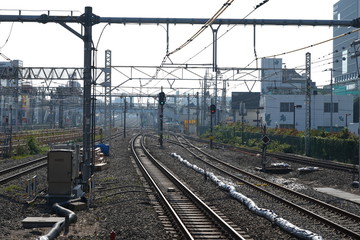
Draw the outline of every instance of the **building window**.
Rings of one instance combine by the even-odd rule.
[[[331,112],[331,103],[324,103],[324,112]],[[338,103],[333,103],[333,112],[338,112]]]
[[[294,110],[294,103],[286,102],[281,102],[280,105],[280,112],[293,112]]]

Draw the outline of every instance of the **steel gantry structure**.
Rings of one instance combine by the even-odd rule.
[[[0,15],[0,22],[20,22],[24,23],[28,22],[49,23],[57,23],[64,27],[82,40],[84,44],[84,59],[83,78],[84,84],[83,99],[84,97],[83,106],[83,177],[84,191],[88,190],[87,181],[90,177],[91,171],[91,161],[90,157],[91,147],[91,117],[92,119],[91,106],[92,100],[91,93],[93,80],[92,52],[95,50],[92,45],[92,29],[94,25],[102,23],[137,24],[196,24],[203,25],[210,19],[176,18],[139,18],[101,17],[93,14],[92,7],[85,7],[85,12],[79,16],[51,16],[50,13],[39,15],[21,15],[21,11],[18,15]],[[211,24],[218,25],[267,25],[291,25],[330,26],[360,27],[360,18],[349,20],[291,20],[269,19],[215,19]],[[77,23],[82,25],[84,32],[78,33],[66,23]]]

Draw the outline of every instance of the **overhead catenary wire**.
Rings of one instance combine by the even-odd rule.
[[[168,58],[171,62],[170,55],[171,55],[179,51],[189,44],[194,40],[208,27],[228,8],[234,0],[227,0],[227,2],[223,4],[223,5],[207,22],[191,37],[186,41],[181,46],[170,52],[167,51],[165,56],[164,56],[162,61],[160,65],[156,70],[156,72],[154,75],[153,79],[152,79],[143,86],[145,86],[149,84],[155,78],[157,78],[157,76],[162,67],[165,63]]]
[[[356,32],[360,31],[360,28],[356,28],[358,29],[355,29],[346,33],[338,35],[338,36],[325,40],[303,47],[292,50],[286,52],[273,55],[269,55],[261,58],[274,58],[276,57],[285,55],[293,53],[304,50],[310,48],[326,43],[340,38],[351,34]]]
[[[228,0],[227,2],[223,4],[223,5],[214,15],[214,16],[209,19],[195,34],[186,41],[179,47],[172,51],[167,54],[167,56],[169,56],[179,51],[189,44],[198,37],[201,33],[205,31],[207,27],[211,26],[214,21],[231,5],[234,0]]]
[[[157,77],[158,72],[160,71],[162,67],[165,63],[167,58],[171,61],[170,57],[169,59],[169,55],[170,55],[178,51],[179,50],[175,50],[165,55],[160,66],[158,67],[154,76],[153,79],[152,79],[147,82],[144,86],[148,85],[152,80]],[[213,42],[210,43],[197,53],[191,57],[186,61],[182,64],[185,64],[200,54],[204,51],[211,46],[212,46]],[[242,18],[244,20],[260,7],[269,1],[270,0],[264,0],[263,2],[255,6],[254,9],[247,14]],[[221,38],[230,31],[237,25],[235,25],[229,29],[224,33],[220,35],[217,39],[218,40]],[[200,30],[204,31],[206,28],[207,27],[204,28],[205,24]],[[166,77],[167,76],[177,70],[174,70],[165,76]],[[191,42],[191,41],[188,40],[185,46],[182,47],[184,47]],[[217,19],[215,19],[211,21],[213,22]],[[226,4],[226,3],[222,6],[224,7]],[[206,23],[207,24],[211,19]],[[227,6],[228,7],[230,4],[227,5]],[[217,13],[221,11],[219,9],[219,11]],[[214,17],[216,15],[215,13]],[[209,26],[212,24],[208,25]],[[248,65],[249,66],[251,63]]]
[[[341,34],[332,38],[319,42],[303,47],[292,50],[279,54],[270,55],[262,57],[260,57],[260,59],[271,58],[273,58],[289,54],[297,52],[313,47],[318,46],[325,43],[341,38],[354,33],[360,31],[360,27],[356,29],[352,30],[343,34]],[[244,68],[246,68],[250,66],[252,64],[257,61],[257,60],[256,56],[254,59],[247,64]],[[338,52],[339,51],[334,51],[333,54]],[[301,65],[300,67],[303,66],[305,65]],[[330,52],[329,56],[331,54]],[[251,71],[254,72],[254,71],[255,70]]]
[[[4,43],[0,48],[0,55],[5,59],[8,61],[11,61],[11,59],[6,56],[6,55],[1,52],[4,47],[5,47],[9,40],[11,36],[14,24],[14,22],[12,22],[8,36]]]
[[[13,30],[14,22],[12,22],[8,36],[4,43],[0,48],[0,50],[2,50],[8,42],[8,41],[10,38]]]

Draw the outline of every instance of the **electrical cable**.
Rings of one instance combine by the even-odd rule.
[[[150,81],[143,85],[145,86],[152,82],[152,80],[156,78],[157,78],[158,74],[168,58],[171,62],[172,62],[169,56],[181,50],[182,49],[194,40],[209,26],[229,7],[234,0],[227,0],[227,2],[223,4],[223,6],[206,22],[195,34],[179,47],[174,50],[171,52],[167,52],[162,61],[159,67],[157,68],[153,78]]]
[[[286,52],[280,54],[265,56],[267,57],[261,57],[261,59],[268,58],[274,58],[281,55],[284,55],[300,51],[308,48],[317,46],[325,43],[331,41],[341,38],[356,32],[360,31],[360,28],[358,28],[343,34],[341,34],[330,39],[325,40],[308,46],[296,49]],[[251,64],[257,60],[256,58],[254,59],[243,68],[246,68],[251,65]],[[332,53],[337,53],[338,51],[336,50]],[[303,66],[305,65],[300,65]]]
[[[0,47],[0,51],[3,49],[8,42],[8,40],[9,40],[12,33],[13,28],[14,24],[14,23],[13,21],[7,38],[4,44]],[[0,55],[5,59],[8,61],[11,61],[11,59],[7,57],[7,56],[0,52]]]
[[[303,47],[297,49],[291,50],[287,52],[282,53],[273,55],[269,55],[265,57],[261,57],[264,58],[275,58],[275,57],[284,55],[289,54],[300,51],[323,44],[340,38],[351,34],[356,32],[360,31],[360,28],[358,28],[351,31],[337,36],[330,39],[324,40],[320,42],[310,45]]]
[[[4,48],[6,44],[7,44],[10,37],[11,36],[14,24],[14,22],[12,22],[12,24],[7,38],[5,42],[0,48],[1,51],[2,49],[3,48]]]
[[[214,16],[209,19],[195,34],[186,41],[182,45],[171,52],[166,55],[169,56],[179,51],[189,44],[198,37],[201,33],[205,31],[205,29],[211,25],[227,8],[231,5],[234,0],[227,0],[227,2],[223,4],[223,5],[214,15]]]
[[[219,17],[222,12],[226,10],[226,8],[234,1],[227,1],[219,11],[210,19],[207,22],[198,32],[201,30],[200,34],[202,32],[215,21],[214,17],[217,16],[216,18]],[[157,78],[157,76],[162,67],[165,63],[167,58],[172,62],[169,56],[174,53],[180,50],[179,48],[165,55],[160,65],[157,69],[155,74],[152,79],[147,82],[147,83],[143,85],[145,86],[152,82],[153,79]],[[256,10],[263,5],[269,1],[270,0],[264,0],[263,2],[255,6],[254,9],[242,18],[243,20],[247,18],[249,16]],[[209,47],[212,46],[213,42],[212,42],[206,46],[200,51],[183,63],[185,64],[197,56],[204,51]],[[217,40],[221,38],[230,31],[237,25],[235,25],[229,29],[218,37]],[[189,44],[189,43],[193,40],[189,41],[191,38],[182,45],[186,44],[182,48]],[[175,69],[166,75],[165,77],[177,70]],[[196,38],[198,35],[194,34],[193,38],[196,35]],[[253,61],[248,65],[249,66]],[[222,8],[227,7],[224,9]],[[207,23],[212,22],[209,24]]]

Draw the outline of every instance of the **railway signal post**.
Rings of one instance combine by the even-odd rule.
[[[266,126],[267,125],[263,126],[263,132],[262,143],[263,141],[262,150],[262,170],[265,171],[266,167],[266,153],[267,145],[269,144],[270,140],[270,139],[266,134]]]
[[[163,147],[163,108],[165,104],[166,100],[165,92],[161,91],[158,96],[160,109],[159,119],[160,127],[159,139],[160,147]]]

